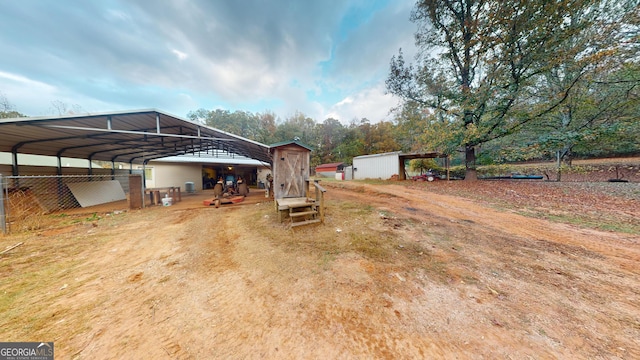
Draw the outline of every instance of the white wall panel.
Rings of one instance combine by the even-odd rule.
[[[353,175],[354,179],[381,179],[385,180],[391,178],[392,175],[399,174],[399,156],[400,152],[394,152],[388,153],[360,156],[353,159]]]

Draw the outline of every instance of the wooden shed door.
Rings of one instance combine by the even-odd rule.
[[[304,183],[305,157],[305,153],[298,151],[287,151],[285,154],[285,174],[288,174],[285,178],[283,196],[286,197],[302,197],[306,196],[305,191]]]

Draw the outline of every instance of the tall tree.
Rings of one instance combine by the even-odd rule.
[[[566,100],[569,92],[579,79],[592,68],[583,64],[597,60],[603,49],[585,37],[580,41],[574,41],[576,36],[586,29],[592,28],[608,3],[621,2],[610,0],[503,1],[499,0],[419,0],[410,18],[419,26],[415,36],[418,49],[417,65],[406,64],[402,52],[392,58],[386,87],[391,93],[430,109],[442,119],[441,123],[451,139],[464,148],[467,179],[476,180],[475,162],[477,146],[518,131],[524,124],[540,118],[553,111]],[[582,66],[567,75],[562,89],[542,102],[532,96],[539,80],[551,69],[579,58]],[[608,27],[606,31],[617,31],[616,27]],[[633,0],[623,1],[630,5]],[[599,34],[606,37],[614,34]],[[572,46],[563,46],[572,41]]]
[[[300,112],[296,112],[293,116],[291,116],[281,123],[277,124],[277,128],[275,134],[276,141],[284,141],[297,139],[303,143],[312,147],[316,147],[318,143],[316,137],[315,121],[304,114]]]
[[[364,150],[365,146],[363,137],[358,124],[354,119],[349,124],[349,126],[345,128],[342,142],[337,145],[334,151],[338,154],[338,161],[347,163],[351,163],[353,158],[354,157],[366,154]]]
[[[323,123],[317,124],[319,141],[317,151],[320,155],[320,163],[328,163],[341,161],[339,152],[336,151],[337,146],[342,142],[345,135],[345,127],[338,120],[331,118],[327,118]]]
[[[263,112],[265,113],[260,113],[256,116],[258,116],[259,129],[258,130],[258,136],[255,140],[260,142],[264,144],[268,144],[275,143],[276,141],[275,135],[277,127],[276,128],[277,117],[274,112],[268,111]]]
[[[203,109],[198,110],[187,113],[187,118],[195,122],[199,122],[211,127],[253,140],[257,140],[261,133],[259,117],[249,112],[238,110],[232,113],[228,110],[218,109],[210,111]]]

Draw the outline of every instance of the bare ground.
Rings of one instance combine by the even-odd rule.
[[[585,222],[580,227],[539,217],[545,214],[565,214],[597,205],[581,205],[581,190],[571,186],[531,190],[531,184],[477,183],[473,192],[463,183],[417,184],[371,184],[346,182],[328,183],[326,223],[293,231],[278,222],[273,205],[255,190],[244,203],[216,208],[202,206],[203,195],[189,197],[174,206],[87,216],[64,227],[0,237],[0,250],[21,241],[25,244],[0,256],[0,341],[55,341],[56,358],[101,359],[121,358],[188,359],[280,359],[375,358],[640,359],[640,248],[637,183],[616,196],[614,191],[585,190],[604,205],[588,219],[623,223],[622,232],[597,230]],[[565,200],[552,200],[565,193]]]

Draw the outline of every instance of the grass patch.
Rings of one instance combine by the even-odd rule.
[[[609,231],[618,232],[636,235],[640,235],[640,226],[634,224],[622,223],[618,220],[614,219],[610,220],[606,219],[592,219],[594,218],[570,214],[562,214],[564,215],[556,214],[552,215],[548,214],[538,213],[537,217],[560,223],[565,223],[585,228],[590,228],[605,231]]]
[[[325,223],[311,226],[289,229],[286,220],[283,224],[278,222],[278,215],[272,206],[261,205],[254,208],[247,216],[251,218],[261,218],[261,225],[255,227],[256,231],[277,246],[283,247],[290,252],[297,252],[301,251],[318,258],[319,265],[324,268],[334,261],[338,255],[353,252],[369,259],[382,260],[388,259],[392,253],[395,234],[383,231],[376,227],[382,222],[378,213],[374,207],[348,201],[328,201],[325,210]]]
[[[391,247],[388,238],[382,234],[380,234],[365,232],[367,233],[353,233],[349,234],[351,247],[357,253],[367,258],[378,260],[384,260],[388,258],[391,252]]]

